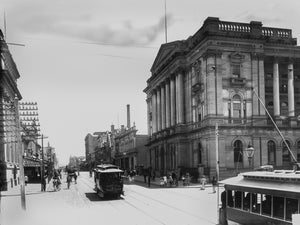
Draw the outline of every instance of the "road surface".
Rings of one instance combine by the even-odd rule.
[[[118,199],[114,199],[110,198],[102,199],[98,197],[93,189],[94,187],[93,179],[85,172],[81,172],[77,180],[77,184],[72,183],[70,189],[67,189],[67,185],[64,177],[61,191],[55,192],[49,184],[47,187],[47,192],[40,192],[40,184],[28,184],[26,187],[26,204],[27,208],[25,212],[21,210],[19,190],[6,192],[2,192],[1,205],[1,225],[61,225],[103,224],[141,225],[206,225],[216,224],[217,219],[217,205],[216,194],[213,194],[211,188],[207,188],[203,191],[196,187],[166,188],[161,188],[155,187],[149,188],[137,182],[124,185],[125,195]]]

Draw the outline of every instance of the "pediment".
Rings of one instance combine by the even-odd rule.
[[[229,56],[231,60],[231,62],[235,62],[240,63],[243,61],[244,61],[245,57],[246,56],[238,52],[235,52],[229,55]]]
[[[153,64],[151,68],[151,72],[154,73],[157,69],[171,58],[176,52],[180,51],[180,41],[174,41],[176,42],[165,43],[167,44],[162,44],[155,59]]]

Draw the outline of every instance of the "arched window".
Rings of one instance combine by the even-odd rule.
[[[267,145],[268,149],[268,164],[271,165],[275,165],[276,163],[276,149],[275,142],[273,141],[268,141]]]
[[[283,141],[282,154],[282,159],[283,163],[287,163],[291,162],[290,153],[287,147]],[[286,140],[286,142],[289,147],[291,146],[289,142],[289,141]]]
[[[241,141],[239,140],[238,140],[234,142],[234,163],[242,163],[243,161],[243,145]]]

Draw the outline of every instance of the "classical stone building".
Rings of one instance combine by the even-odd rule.
[[[147,94],[148,116],[148,132],[150,136],[148,143],[148,157],[151,167],[157,170],[165,172],[179,168],[184,169],[196,170],[209,176],[215,175],[216,169],[216,124],[218,124],[218,152],[221,178],[233,174],[232,172],[267,164],[271,164],[278,168],[290,167],[293,161],[282,139],[276,130],[259,99],[266,106],[272,117],[281,131],[295,158],[300,159],[300,128],[299,124],[300,106],[300,49],[290,29],[264,27],[261,22],[253,21],[249,23],[228,22],[219,20],[219,18],[208,17],[200,29],[186,40],[170,42],[162,45],[151,68],[151,76],[147,81],[147,88],[143,91]],[[245,150],[250,143],[255,149],[252,164],[248,162]]]
[[[19,122],[18,107],[18,102],[22,97],[17,86],[17,81],[20,77],[17,67],[13,59],[3,35],[2,31],[0,29],[0,191],[6,190],[9,188],[13,187],[19,183],[19,160],[21,149]]]

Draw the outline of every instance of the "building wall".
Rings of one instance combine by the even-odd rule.
[[[300,64],[300,49],[292,35],[291,30],[278,28],[263,27],[260,22],[238,23],[221,21],[217,18],[208,18],[197,32],[187,40],[163,44],[160,49],[151,69],[152,76],[148,79],[146,89],[148,109],[148,129],[150,138],[147,145],[149,146],[148,156],[151,167],[163,173],[181,168],[198,168],[200,172],[210,176],[214,175],[216,166],[216,125],[218,125],[218,151],[221,174],[225,177],[242,170],[272,163],[276,168],[290,167],[293,161],[283,149],[284,144],[281,137],[276,131],[262,104],[265,104],[283,134],[295,156],[300,155],[300,143],[298,139],[300,132],[299,122],[296,117],[300,115],[299,88],[295,89],[295,84],[300,84],[300,73],[296,71]],[[253,145],[255,150],[253,160],[249,163],[245,151],[249,144]]]
[[[17,69],[16,65],[5,41],[1,29],[0,32],[0,76],[0,108],[1,112],[0,121],[0,181],[0,190],[3,191],[8,189],[17,185],[19,181],[19,174],[18,170],[19,164],[19,160],[21,153],[21,147],[20,142],[17,141],[20,136],[20,131],[17,127],[19,122],[18,107],[18,102],[22,97],[17,87],[17,80],[20,76]]]

